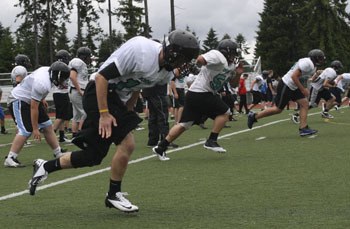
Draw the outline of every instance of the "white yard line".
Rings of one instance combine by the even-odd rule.
[[[42,190],[62,184],[69,182],[87,177],[104,172],[110,170],[110,167],[108,167],[103,169],[97,170],[91,172],[68,178],[62,180],[37,187],[37,191]],[[254,129],[258,129],[286,121],[290,121],[290,118],[286,119],[283,119],[271,122],[258,126],[257,126],[252,129],[246,129],[234,132],[220,136],[219,139],[224,138],[254,130]],[[167,155],[173,152],[179,151],[201,145],[205,143],[204,139],[203,141],[198,142],[181,147],[167,151]],[[0,197],[0,201],[5,200],[24,195],[29,193],[28,190],[18,192],[14,193],[3,196]],[[133,160],[129,161],[129,164],[133,164],[147,160],[157,156],[158,155],[151,155],[149,156],[148,156]],[[308,116],[319,114],[321,113],[319,112],[315,113],[308,114],[310,115]],[[167,163],[165,162],[159,162],[162,163]]]

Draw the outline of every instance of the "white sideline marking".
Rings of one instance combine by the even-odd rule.
[[[74,177],[68,178],[55,182],[37,187],[37,191],[45,189],[52,187],[69,182],[90,176],[104,172],[110,170],[110,166],[106,168],[87,173],[79,175]],[[246,129],[220,136],[219,139],[226,138],[231,136],[236,135],[257,129],[272,125],[282,122],[291,120],[290,119],[290,118],[286,119],[283,119],[271,122],[258,126],[257,126],[252,129]],[[0,197],[0,201],[9,199],[27,194],[29,194],[28,190],[18,192],[14,193],[3,196]],[[167,151],[167,154],[185,149],[191,148],[195,146],[200,145],[205,143],[205,140],[204,140],[189,145],[170,150]],[[153,154],[153,155],[148,156],[133,160],[129,161],[128,165],[129,164],[133,164],[147,160],[157,156],[157,155]],[[320,112],[316,112],[318,113],[314,113],[307,115],[310,116],[320,114]],[[159,163],[163,163],[165,162],[161,162]]]

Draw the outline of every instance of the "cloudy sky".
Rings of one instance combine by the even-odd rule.
[[[219,39],[226,33],[233,37],[240,33],[246,38],[249,45],[254,47],[257,27],[260,19],[259,13],[263,11],[263,0],[174,0],[175,4],[176,28],[186,29],[187,24],[193,30],[202,41],[205,40],[207,33],[211,27],[217,32]],[[163,36],[168,32],[171,25],[170,14],[170,0],[148,0],[149,18],[149,22],[153,32],[153,37],[162,40]],[[14,32],[19,23],[15,21],[17,13],[22,10],[13,6],[18,0],[1,0],[0,7],[3,9],[0,15],[0,21],[4,27],[10,27]],[[108,31],[108,20],[106,12],[105,15],[101,15],[100,25],[107,34]],[[74,23],[77,19],[73,17],[72,20],[73,24],[68,27],[70,39],[76,34],[76,27]],[[119,25],[114,17],[113,29],[124,31],[120,24]],[[117,0],[112,0],[112,9],[117,7]],[[107,9],[107,3],[101,6]],[[77,15],[74,11],[72,15]]]

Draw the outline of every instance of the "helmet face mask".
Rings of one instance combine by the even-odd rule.
[[[69,68],[64,62],[60,61],[56,61],[50,66],[49,73],[51,82],[56,86],[62,86],[67,79],[68,79],[70,74],[70,70]]]
[[[170,36],[165,37],[163,44],[164,58],[164,66],[167,71],[171,71],[175,68],[177,68],[197,57],[199,53],[199,45],[197,40],[194,35],[187,31],[179,30],[174,30],[168,35]]]
[[[326,59],[324,54],[322,50],[318,49],[314,49],[310,51],[308,55],[311,60],[314,64],[314,65],[319,66],[320,66],[325,62],[325,58]]]
[[[218,45],[217,50],[221,52],[225,57],[227,61],[229,64],[233,63],[237,63],[238,61],[239,54],[238,53],[238,45],[233,41],[229,39],[225,39],[221,41],[220,41]]]

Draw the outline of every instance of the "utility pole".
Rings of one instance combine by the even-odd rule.
[[[146,23],[145,30],[145,36],[149,38],[150,36],[149,25],[148,10],[148,5],[147,0],[144,0],[145,16],[145,25]]]
[[[174,4],[174,0],[170,0],[171,20],[171,31],[175,30],[176,29],[175,24],[175,15]]]
[[[33,21],[34,25],[34,34],[35,50],[35,64],[34,68],[37,68],[39,66],[39,62],[38,47],[38,33],[37,16],[37,4],[36,0],[33,1],[34,7],[34,17]]]

